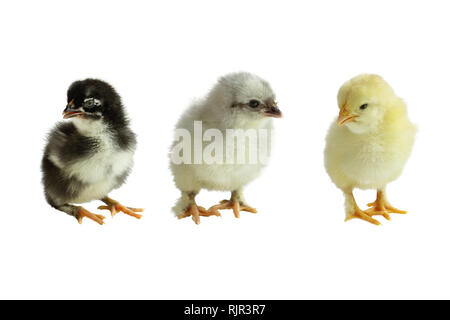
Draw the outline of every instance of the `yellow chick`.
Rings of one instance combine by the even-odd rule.
[[[344,192],[345,198],[346,221],[357,217],[379,226],[380,222],[371,217],[380,214],[390,221],[389,213],[399,213],[403,214],[407,212],[394,208],[388,201],[386,195],[386,185],[399,177],[411,153],[417,128],[409,121],[406,105],[402,99],[396,96],[393,90],[383,78],[377,75],[363,74],[353,78],[345,83],[338,92],[338,105],[340,110],[338,119],[332,123],[326,139],[325,158],[325,167],[332,181]],[[377,196],[376,201],[367,205],[371,208],[364,211],[358,207],[353,194],[353,188],[366,189],[377,189]]]

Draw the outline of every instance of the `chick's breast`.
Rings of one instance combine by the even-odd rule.
[[[202,161],[198,164],[193,163],[171,164],[171,168],[177,187],[183,190],[198,190],[202,189],[226,191],[238,189],[246,185],[257,177],[265,166],[270,155],[272,122],[267,120],[262,129],[265,129],[267,133],[267,139],[258,137],[257,143],[252,143],[247,139],[244,144],[240,143],[236,138],[233,142],[227,141],[227,130],[216,123],[210,123],[207,121],[202,121],[202,129],[201,138],[209,128],[215,130],[223,137],[222,146],[222,155],[219,162],[208,162],[203,155],[207,154],[206,149],[214,142],[201,139],[197,143],[202,146],[201,150],[202,154]],[[191,160],[194,161],[194,122],[195,115],[183,116],[176,128],[182,128],[188,130],[192,138],[191,151]],[[233,162],[227,162],[227,153],[234,153]],[[244,156],[243,162],[237,162],[237,156],[242,153]],[[254,129],[257,135],[260,128],[242,128],[242,130]]]
[[[414,141],[416,130],[415,126],[411,123],[405,114],[391,121],[387,121],[377,132],[373,132],[366,134],[356,134],[352,132],[345,126],[339,127],[334,121],[330,128],[326,139],[325,158],[325,166],[328,173],[333,182],[341,189],[351,188],[370,189],[382,188],[388,183],[398,178],[402,171],[404,166],[410,155]]]

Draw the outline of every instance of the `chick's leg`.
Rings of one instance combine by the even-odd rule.
[[[69,204],[65,204],[60,206],[56,207],[57,209],[75,217],[81,225],[83,218],[86,218],[85,217],[90,219],[96,222],[101,225],[105,223],[102,221],[106,218],[104,216],[95,214],[92,213],[80,206],[74,206]]]
[[[177,215],[178,219],[182,219],[191,216],[193,220],[196,224],[200,224],[200,216],[208,217],[213,215],[216,216],[220,216],[220,213],[216,212],[211,212],[203,207],[197,205],[195,199],[198,192],[182,192],[182,196],[178,202],[174,209]]]
[[[104,198],[100,200],[107,204],[103,206],[99,206],[98,209],[105,210],[110,210],[112,216],[114,217],[119,211],[136,218],[139,219],[143,216],[135,212],[143,212],[144,210],[142,209],[127,207],[124,206],[117,201],[112,199],[108,197],[104,197]]]
[[[223,200],[217,205],[211,207],[208,211],[212,212],[216,212],[219,213],[218,209],[219,210],[226,209],[232,209],[236,218],[240,218],[240,211],[245,211],[253,213],[257,213],[257,210],[247,205],[243,197],[242,190],[240,189],[232,192],[231,199],[229,200]]]
[[[377,199],[373,202],[368,204],[367,206],[372,208],[365,210],[366,214],[370,215],[368,216],[380,215],[384,216],[387,220],[390,220],[390,216],[389,213],[405,214],[408,212],[401,210],[397,209],[390,205],[388,201],[387,201],[385,189],[381,189],[377,190]]]
[[[346,215],[347,213],[345,220],[346,221],[356,218],[361,219],[376,225],[380,225],[380,222],[374,219],[369,215],[358,207],[354,197],[353,194],[352,189],[348,191],[344,192],[346,199]]]

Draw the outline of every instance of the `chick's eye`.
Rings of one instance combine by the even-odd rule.
[[[367,108],[368,106],[368,104],[364,104],[360,106],[360,109],[363,110]]]
[[[260,104],[261,103],[257,100],[250,100],[249,102],[249,106],[252,108],[257,108]]]
[[[86,98],[83,102],[83,106],[89,108],[91,108],[96,106],[100,106],[101,104],[100,100],[93,98]]]

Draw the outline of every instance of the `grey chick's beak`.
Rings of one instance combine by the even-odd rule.
[[[74,100],[71,100],[67,105],[64,111],[63,112],[63,118],[66,119],[74,117],[76,117],[83,114],[84,113],[82,110],[74,108]]]
[[[264,116],[268,117],[281,118],[282,116],[282,114],[280,110],[277,105],[274,105],[270,106],[266,106],[264,109]]]

